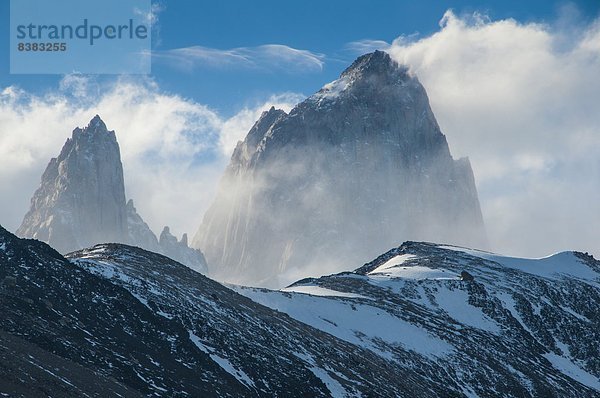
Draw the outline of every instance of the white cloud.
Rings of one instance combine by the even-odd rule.
[[[444,15],[438,32],[418,40],[401,37],[385,48],[397,61],[408,65],[427,89],[434,112],[455,156],[469,156],[475,172],[487,227],[494,249],[512,254],[537,256],[564,249],[581,249],[600,254],[600,228],[600,135],[600,78],[600,21],[574,27],[564,21],[573,19],[572,9],[571,14],[557,25],[523,24],[513,20],[491,21],[483,15],[460,18],[449,11]]]
[[[60,81],[59,86],[60,91],[68,93],[77,98],[85,98],[90,90],[89,84],[90,82],[90,78],[80,74],[71,74],[67,75]]]
[[[324,64],[324,55],[306,50],[302,50],[279,44],[267,44],[254,47],[241,47],[230,49],[218,49],[199,46],[194,46],[163,51],[155,51],[152,55],[157,59],[163,59],[177,67],[189,69],[204,67],[216,67],[249,68],[261,70],[270,70],[275,69],[289,71],[321,71]]]
[[[29,200],[39,183],[41,175],[51,157],[57,156],[63,144],[76,126],[84,127],[95,114],[100,114],[110,130],[115,130],[119,141],[124,168],[127,198],[133,198],[141,215],[157,233],[165,225],[170,225],[175,233],[195,233],[204,211],[212,201],[218,180],[238,139],[242,139],[262,110],[268,108],[271,104],[288,108],[297,95],[290,94],[274,96],[264,103],[245,108],[228,120],[203,105],[174,95],[164,93],[150,80],[133,80],[122,79],[100,91],[96,83],[80,75],[65,76],[55,93],[39,98],[15,87],[9,87],[0,92],[0,184],[3,188],[0,198],[0,223],[11,230],[16,230],[29,205]]]

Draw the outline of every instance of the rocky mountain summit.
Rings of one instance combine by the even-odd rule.
[[[236,283],[279,287],[293,275],[339,271],[351,264],[363,262],[407,239],[451,242],[472,247],[487,247],[486,237],[472,170],[468,159],[454,160],[432,112],[425,89],[409,71],[392,60],[386,52],[377,51],[360,57],[333,82],[328,84],[291,110],[289,114],[273,108],[263,114],[235,150],[224,176],[216,199],[206,214],[193,242],[194,247],[202,248],[216,278]]]
[[[103,121],[96,115],[84,129],[76,128],[64,145],[58,157],[51,159],[42,177],[40,186],[32,198],[30,209],[16,233],[20,236],[34,238],[48,243],[59,251],[64,253],[102,242],[127,242],[128,231],[125,205],[125,192],[122,166],[115,131],[108,131]]]
[[[71,136],[66,142],[57,158],[52,158],[42,176],[41,184],[31,200],[31,206],[17,232],[18,236],[37,239],[49,244],[61,253],[66,253],[100,243],[115,242],[124,243],[161,253],[168,253],[173,258],[201,272],[207,272],[207,266],[203,255],[199,250],[188,248],[186,235],[180,243],[170,233],[168,239],[159,240],[137,212],[132,200],[126,201],[123,173],[119,147],[114,130],[110,132],[97,114],[84,129],[76,128]],[[177,244],[171,243],[174,238]]]

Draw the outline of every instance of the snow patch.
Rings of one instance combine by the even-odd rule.
[[[485,315],[480,309],[469,304],[468,301],[469,297],[466,291],[459,289],[449,290],[451,289],[439,289],[435,295],[437,304],[452,318],[465,325],[495,333],[500,333],[500,328],[498,324],[490,318]]]
[[[403,255],[398,255],[389,260],[371,272],[372,273],[377,273],[389,268],[396,266],[402,265],[403,264],[407,261],[412,259],[417,258],[417,256],[410,254],[401,254]]]
[[[544,277],[553,279],[559,276],[567,276],[592,281],[597,280],[600,276],[599,274],[587,266],[572,252],[562,252],[541,258],[521,258],[504,256],[482,251],[452,246],[437,246],[440,248],[465,253],[479,258],[497,263],[504,267],[519,270],[528,273]]]
[[[32,360],[28,360],[26,361],[43,371],[49,374],[64,383],[69,385],[73,387],[75,387],[70,381],[56,374],[44,367],[33,361],[33,356],[32,358],[30,354],[29,357]]]
[[[367,298],[360,295],[350,293],[342,292],[337,291],[321,287],[317,285],[299,285],[297,286],[293,286],[282,289],[279,291],[286,292],[299,293],[311,295],[315,296],[332,297],[337,297],[360,298]]]
[[[259,303],[285,313],[295,319],[353,344],[366,348],[387,359],[393,359],[389,351],[381,348],[380,342],[394,346],[400,346],[405,349],[414,351],[422,355],[435,358],[444,357],[454,352],[452,345],[430,334],[425,330],[394,316],[383,309],[368,305],[339,300],[331,300],[312,295],[295,295],[288,297],[284,292],[270,291],[248,288],[238,288],[237,292]]]
[[[346,391],[339,382],[331,377],[328,372],[321,368],[315,366],[310,368],[311,372],[325,384],[331,394],[331,396],[335,398],[342,397],[347,397],[349,396]]]
[[[324,85],[317,93],[315,93],[308,99],[316,102],[320,105],[325,100],[333,100],[338,98],[351,84],[351,80],[346,76],[345,76]]]
[[[542,355],[551,363],[553,367],[560,371],[567,376],[589,387],[600,391],[600,380],[595,376],[582,369],[567,358],[551,353],[547,353]]]
[[[504,292],[500,292],[495,295],[503,304],[503,305],[511,314],[521,325],[531,336],[535,338],[535,334],[533,332],[527,325],[524,320],[521,316],[516,308],[516,303],[513,298],[511,294]]]
[[[333,98],[338,97],[341,93],[347,89],[350,84],[350,80],[346,77],[343,77],[324,85],[321,90],[317,95],[318,95],[324,98]]]
[[[255,387],[254,383],[247,374],[243,371],[234,367],[226,358],[223,358],[215,354],[213,349],[204,344],[200,339],[200,338],[190,331],[188,331],[190,340],[202,351],[210,356],[213,361],[217,363],[220,367],[228,373],[235,377],[240,382],[248,387]]]
[[[395,266],[380,270],[381,266],[368,274],[374,276],[384,276],[394,278],[400,278],[418,280],[430,279],[445,280],[458,280],[461,278],[454,272],[443,269],[437,269],[421,266]]]

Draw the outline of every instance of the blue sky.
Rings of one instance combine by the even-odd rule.
[[[394,59],[409,66],[426,88],[434,114],[455,158],[465,156],[471,159],[488,234],[494,251],[521,256],[541,256],[561,250],[576,249],[600,255],[598,226],[600,222],[600,79],[600,0],[560,1],[340,1],[159,1],[153,49],[151,76],[80,75],[9,75],[9,0],[0,0],[0,224],[14,231],[20,223],[48,160],[56,155],[74,127],[84,126],[97,112],[117,134],[125,173],[127,197],[134,199],[138,211],[157,233],[167,224],[175,234],[194,233],[213,198],[221,175],[238,140],[242,139],[261,113],[272,105],[288,110],[296,103],[336,78],[357,56],[375,46],[387,50]]]
[[[291,2],[281,1],[226,1],[163,0],[156,3],[160,8],[153,48],[158,53],[174,49],[195,46],[223,50],[238,48],[251,48],[268,44],[280,44],[322,56],[322,68],[296,68],[288,65],[277,68],[250,68],[242,66],[207,66],[199,62],[192,68],[183,69],[163,58],[155,58],[152,67],[152,76],[162,89],[208,105],[225,115],[231,115],[244,105],[265,99],[274,92],[291,92],[309,94],[317,90],[325,82],[333,80],[356,56],[358,52],[348,49],[348,43],[366,39],[391,41],[400,36],[425,37],[439,29],[439,21],[446,10],[451,9],[458,15],[469,15],[477,12],[487,15],[493,20],[513,18],[523,23],[534,22],[551,23],[556,20],[560,10],[565,4],[575,4],[580,13],[579,18],[590,20],[599,14],[600,4],[597,0],[584,0],[572,2],[540,0],[516,1],[400,1],[382,0],[356,1],[340,0]],[[55,89],[61,76],[52,75],[9,75],[8,30],[9,0],[1,0],[0,5],[0,86],[15,85],[34,92]],[[97,76],[97,82],[113,80],[114,76]]]

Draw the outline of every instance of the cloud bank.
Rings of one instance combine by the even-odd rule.
[[[378,47],[386,50],[399,62],[408,65],[427,89],[434,112],[455,156],[469,156],[475,172],[482,206],[491,242],[496,251],[528,256],[541,256],[557,250],[577,249],[600,254],[600,115],[598,107],[600,103],[600,20],[582,25],[568,8],[555,25],[523,24],[513,20],[492,21],[481,15],[458,17],[449,10],[440,21],[440,30],[433,35],[419,39],[400,37],[390,44],[373,40],[354,43],[355,48]]]
[[[120,146],[124,169],[127,198],[133,198],[140,213],[156,233],[165,225],[170,225],[175,234],[194,233],[200,223],[204,210],[213,198],[217,182],[237,141],[243,138],[260,113],[273,105],[289,110],[299,96],[295,94],[284,94],[272,97],[265,102],[246,107],[230,118],[224,118],[204,105],[162,91],[150,80],[133,80],[121,79],[108,87],[99,88],[94,80],[80,75],[70,75],[62,80],[59,90],[43,97],[33,95],[12,86],[0,91],[0,185],[4,188],[0,197],[0,222],[12,231],[16,230],[29,206],[29,200],[39,184],[41,175],[51,157],[57,156],[62,146],[76,126],[84,127],[95,114],[100,114],[110,130],[115,130]]]

